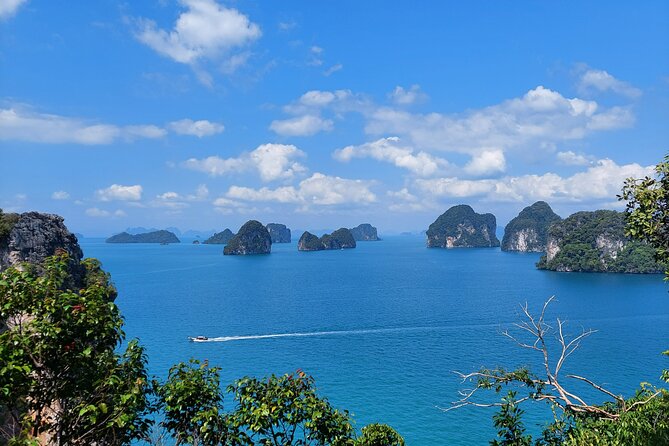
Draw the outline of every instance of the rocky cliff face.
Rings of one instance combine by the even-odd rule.
[[[496,220],[494,214],[477,214],[469,205],[458,205],[449,209],[432,223],[426,233],[427,237],[427,246],[431,248],[436,247],[442,248],[463,247],[498,247],[500,243],[495,234],[496,228]]]
[[[343,249],[351,249],[356,247],[356,242],[350,230],[346,228],[340,228],[332,233],[324,235],[320,238],[306,231],[303,234],[298,242],[298,251],[304,251],[336,250]]]
[[[235,235],[230,229],[226,228],[225,230],[217,233],[206,239],[203,243],[206,244],[227,244],[230,240]]]
[[[70,256],[70,272],[72,276],[71,282],[65,285],[72,287],[80,286],[85,279],[86,273],[85,268],[80,263],[83,253],[75,236],[65,227],[62,217],[56,215],[33,212],[28,212],[12,217],[13,224],[0,236],[0,270],[13,266],[17,266],[24,262],[39,264],[43,262],[45,258],[54,255],[59,250],[65,250]],[[4,217],[6,219],[9,214],[0,214],[0,218]]]
[[[282,224],[274,223],[269,223],[266,227],[269,232],[273,243],[291,243],[291,232],[289,228]]]
[[[243,225],[235,236],[230,239],[224,249],[224,255],[241,255],[270,254],[272,242],[269,232],[266,227],[256,220],[250,220]]]
[[[377,228],[368,223],[364,223],[350,229],[351,233],[356,241],[377,241],[379,240],[377,232]]]
[[[545,252],[548,239],[548,230],[551,224],[561,220],[559,216],[553,212],[549,205],[546,202],[540,201],[523,209],[518,216],[513,219],[507,224],[501,246],[502,251],[537,252]]]
[[[555,223],[549,228],[545,254],[536,265],[541,269],[564,272],[606,272],[629,273],[660,273],[665,269],[654,261],[652,248],[643,243],[629,239],[624,235],[625,219],[621,212],[601,210],[592,212],[578,212],[559,222]]]

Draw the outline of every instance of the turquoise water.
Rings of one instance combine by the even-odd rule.
[[[222,255],[222,245],[115,245],[91,238],[81,241],[85,255],[99,258],[119,289],[118,303],[125,317],[128,338],[138,337],[148,350],[151,372],[163,377],[171,364],[194,357],[222,367],[225,384],[245,375],[283,374],[301,368],[315,377],[319,390],[337,406],[353,412],[358,428],[372,422],[385,422],[396,428],[411,445],[483,445],[494,436],[492,409],[467,408],[445,413],[438,407],[447,407],[462,386],[453,371],[473,371],[484,365],[534,365],[537,359],[502,336],[500,331],[519,319],[519,304],[526,302],[536,311],[551,294],[557,296],[548,313],[551,320],[558,316],[568,320],[568,332],[579,333],[582,327],[598,329],[571,358],[563,374],[572,371],[604,384],[617,393],[630,394],[642,380],[658,383],[659,372],[669,364],[659,353],[669,348],[669,289],[660,275],[639,276],[633,275],[557,273],[535,270],[538,255],[502,253],[499,249],[426,249],[422,237],[388,237],[382,242],[361,242],[355,250],[298,253],[295,243],[274,245],[270,256],[235,257]],[[233,338],[224,342],[190,343],[186,337],[198,335]],[[537,420],[542,413],[530,410],[527,427],[535,431],[541,427]],[[595,402],[600,398],[576,386]]]

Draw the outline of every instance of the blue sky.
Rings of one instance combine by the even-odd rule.
[[[134,2],[96,1],[1,0],[0,9],[0,206],[7,211],[35,210],[62,214],[71,229],[89,235],[106,235],[133,226],[236,230],[244,221],[283,222],[294,228],[333,228],[370,222],[386,233],[424,229],[449,206],[466,202],[479,212],[494,212],[501,226],[532,202],[546,199],[563,217],[579,210],[621,207],[615,199],[624,178],[645,176],[669,149],[669,2],[635,2],[339,2],[172,0]]]

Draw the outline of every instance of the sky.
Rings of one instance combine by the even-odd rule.
[[[536,200],[545,200],[563,217],[580,210],[623,209],[616,199],[625,178],[646,176],[669,150],[669,1],[495,2],[308,1],[196,0],[96,1],[0,0],[0,207],[7,212],[37,211],[61,214],[70,229],[88,236],[107,236],[132,226],[209,230],[236,229],[250,218],[305,229],[351,227],[366,221],[378,227],[381,234],[423,230],[451,205],[469,204],[478,212],[493,212],[500,227]]]

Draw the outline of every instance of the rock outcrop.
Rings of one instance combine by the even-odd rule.
[[[380,240],[377,233],[377,228],[367,223],[363,223],[354,228],[350,229],[351,233],[356,241],[376,241]]]
[[[350,249],[356,247],[356,242],[350,230],[346,228],[341,228],[329,234],[325,234],[320,238],[306,231],[302,235],[298,243],[298,251],[304,251],[336,250],[343,249]]]
[[[463,247],[498,247],[500,243],[496,236],[496,219],[494,215],[489,213],[483,214],[477,214],[469,205],[458,205],[450,208],[430,225],[426,233],[427,237],[427,246],[431,248],[436,247],[442,248]]]
[[[225,230],[214,234],[203,242],[205,244],[227,244],[235,235],[230,229],[226,228]]]
[[[72,277],[65,285],[71,288],[81,287],[86,277],[86,268],[80,263],[83,254],[75,235],[70,232],[63,223],[64,219],[57,215],[34,212],[30,212],[19,214],[4,214],[0,209],[0,270],[26,262],[37,265],[41,264],[46,258],[55,254],[60,250],[66,251],[70,258],[68,269]]]
[[[106,243],[158,243],[163,244],[176,243],[180,243],[180,241],[174,233],[166,230],[160,230],[151,232],[138,234],[131,234],[124,232],[115,235],[106,239]]]
[[[524,208],[519,214],[506,225],[504,234],[501,245],[502,251],[537,252],[545,252],[548,238],[548,230],[551,224],[561,220],[561,217],[554,213],[550,206],[545,201],[538,201],[532,205]]]
[[[550,226],[545,254],[537,264],[537,268],[563,272],[604,272],[627,273],[661,273],[665,269],[655,261],[653,249],[644,243],[628,239],[624,234],[625,222],[624,213],[608,210],[600,210],[591,212],[578,212],[561,221]]]
[[[269,232],[266,227],[256,220],[250,220],[243,225],[235,236],[230,239],[224,249],[224,255],[241,255],[270,254],[272,242]]]
[[[291,243],[291,233],[290,229],[283,224],[274,223],[270,223],[265,226],[269,232],[273,243]]]

